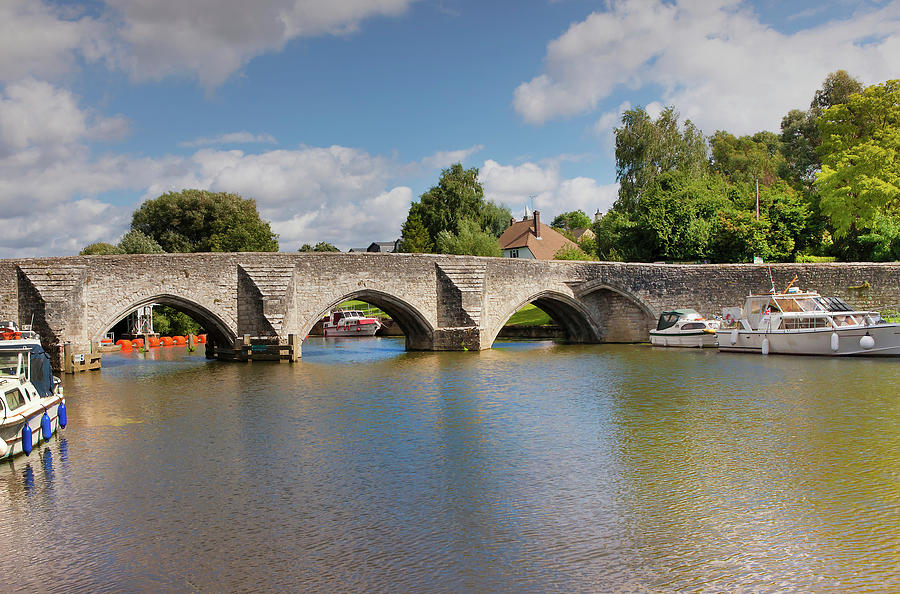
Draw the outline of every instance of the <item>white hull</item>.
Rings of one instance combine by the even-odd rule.
[[[59,405],[63,400],[62,396],[55,395],[51,397],[40,399],[40,406],[36,403],[23,413],[28,419],[28,424],[32,431],[32,443],[35,448],[43,441],[42,436],[41,421],[45,408],[51,422],[51,435],[56,433],[59,427],[58,412]],[[21,416],[17,418],[3,420],[0,424],[0,439],[4,442],[0,444],[0,459],[8,458],[23,453],[22,431],[25,426]]]
[[[344,337],[348,336],[359,337],[374,336],[381,325],[376,323],[374,324],[356,325],[332,327],[327,327],[323,328],[323,335],[327,337]]]
[[[768,332],[724,329],[717,332],[719,351],[763,353],[763,340],[768,340],[768,353],[773,354],[786,354],[832,356],[900,356],[900,324],[880,324],[875,326],[842,329],[822,328],[803,330],[784,330]],[[874,345],[868,349],[861,347],[860,340],[868,333],[874,341]],[[832,334],[837,334],[837,350],[832,350],[833,343]]]
[[[712,348],[716,346],[716,334],[703,332],[699,333],[694,332],[688,333],[674,333],[654,332],[650,331],[650,341],[652,345],[663,347],[700,348]]]

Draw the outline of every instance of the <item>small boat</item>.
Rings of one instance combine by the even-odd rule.
[[[740,352],[838,356],[900,356],[900,324],[885,322],[879,312],[856,309],[840,298],[823,296],[814,291],[804,291],[789,285],[783,293],[752,294],[747,297],[742,308],[727,309],[726,318],[730,324],[719,329],[717,335],[719,350]]]
[[[323,325],[323,333],[325,337],[346,336],[373,336],[381,327],[380,321],[374,317],[365,316],[362,312],[355,310],[341,310],[333,310],[329,315]]]
[[[720,324],[720,320],[708,320],[693,309],[686,308],[661,312],[656,329],[650,331],[650,341],[654,346],[703,348],[716,346],[716,331]]]
[[[47,441],[58,428],[66,426],[66,415],[65,400],[60,380],[52,375],[51,360],[44,350],[37,334],[27,327],[20,331],[13,322],[0,322],[0,459],[8,458],[21,453],[30,454],[34,446],[42,440]]]

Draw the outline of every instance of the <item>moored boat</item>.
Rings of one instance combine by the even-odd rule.
[[[720,351],[837,356],[900,356],[900,323],[886,323],[879,312],[856,309],[840,298],[823,296],[814,291],[802,291],[798,288],[789,286],[783,293],[752,294],[747,297],[742,308],[733,308],[726,313],[726,318],[733,318],[734,322],[717,330],[717,340]]]
[[[374,317],[366,316],[361,312],[357,310],[347,310],[339,309],[331,312],[323,325],[323,333],[325,337],[346,336],[373,336],[381,327],[380,321]]]
[[[685,308],[661,312],[656,329],[650,331],[650,341],[654,346],[703,348],[716,346],[716,331],[720,324],[719,320],[708,320],[693,309]]]
[[[27,329],[20,331],[12,322],[0,322],[0,459],[11,457],[20,453],[29,454],[39,441],[48,440],[57,429],[66,425],[66,415],[65,400],[60,380],[53,376],[49,355],[43,350],[38,334]]]

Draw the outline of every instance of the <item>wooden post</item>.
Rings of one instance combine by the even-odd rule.
[[[300,342],[296,334],[288,334],[288,342],[290,349],[290,358],[291,362],[299,361],[300,357]]]
[[[65,373],[74,373],[74,370],[72,358],[72,346],[70,342],[65,342],[63,346],[63,369]]]

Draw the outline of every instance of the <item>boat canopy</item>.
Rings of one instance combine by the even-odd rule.
[[[675,325],[679,319],[688,315],[698,313],[693,309],[685,308],[683,309],[678,309],[661,312],[656,330],[664,330]]]
[[[54,385],[50,358],[39,343],[31,344],[13,344],[0,342],[0,359],[9,358],[10,355],[14,356],[20,353],[28,353],[30,365],[30,375],[29,379],[41,397],[50,397],[53,393]]]

